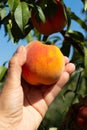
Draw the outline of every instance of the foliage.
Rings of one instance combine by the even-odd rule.
[[[6,73],[7,72],[7,68],[3,65],[1,66],[0,67],[0,90],[1,92],[2,88],[4,82]]]
[[[85,105],[87,101],[86,95],[87,95],[87,44],[87,0],[80,0],[83,4],[82,14],[84,14],[85,18],[86,19],[82,19],[77,16],[75,12],[72,12],[70,8],[69,8],[65,5],[67,17],[67,24],[66,28],[59,33],[61,35],[58,35],[58,33],[47,36],[44,35],[39,33],[35,28],[32,23],[31,18],[31,12],[33,8],[37,13],[37,18],[44,22],[45,22],[46,19],[43,10],[48,3],[50,3],[50,0],[43,0],[42,4],[39,6],[37,3],[38,0],[4,0],[0,0],[0,28],[2,24],[3,26],[4,24],[5,34],[10,36],[9,37],[12,41],[17,43],[20,39],[27,39],[28,42],[35,39],[35,38],[44,42],[47,44],[51,44],[53,43],[57,45],[60,41],[62,46],[61,49],[64,55],[69,56],[69,53],[71,53],[71,47],[73,48],[71,61],[76,64],[76,69],[75,73],[72,74],[70,79],[63,90],[62,91],[58,96],[54,102],[49,109],[39,129],[44,130],[71,130],[75,130],[75,126],[73,129],[73,124],[75,124],[76,113],[81,105]],[[1,67],[0,65],[0,89],[1,89],[4,82],[7,69],[3,64]],[[85,33],[83,33],[80,31],[71,30],[71,24],[73,20],[83,29]],[[64,0],[60,1],[64,3]],[[55,0],[52,1],[55,3]]]

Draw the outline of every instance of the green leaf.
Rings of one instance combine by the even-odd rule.
[[[21,0],[8,0],[8,5],[10,9],[10,10],[14,12],[20,1]]]
[[[87,26],[84,21],[80,18],[73,12],[71,12],[70,16],[71,14],[71,19],[75,20],[81,27],[87,31]]]
[[[9,23],[8,27],[9,35],[12,41],[16,43],[18,43],[19,39],[24,38],[22,31],[20,29],[14,19],[13,18],[12,24],[13,25],[10,31],[10,27],[11,27]]]
[[[50,130],[58,130],[58,128],[54,127],[50,128],[48,129]]]
[[[87,48],[84,48],[84,64],[85,68],[84,73],[85,71],[85,75],[87,78]]]
[[[30,11],[29,11],[27,3],[23,2],[20,2],[17,7],[14,14],[16,23],[17,23],[22,32],[23,32],[26,25],[28,21],[31,16]]]
[[[85,0],[84,9],[86,12],[87,8],[87,0]]]
[[[0,91],[1,93],[4,83],[4,82],[0,82]]]
[[[5,75],[5,74],[7,70],[7,68],[3,66],[0,66],[0,82],[2,80]]]
[[[13,21],[9,20],[7,26],[8,36],[9,34],[9,39],[13,40],[11,41],[14,42],[14,38],[11,31],[12,26],[12,22]]]
[[[71,23],[71,19],[69,14],[71,10],[68,8],[66,11],[67,23],[67,27],[66,31],[68,31],[70,29]]]
[[[34,40],[34,36],[31,30],[26,37],[28,43],[33,40]]]
[[[0,9],[0,15],[1,19],[5,18],[6,14],[6,9],[4,8],[2,9]]]
[[[39,16],[42,22],[45,23],[46,19],[44,14],[41,8],[41,7],[38,6],[37,8],[38,10]]]
[[[68,32],[69,36],[73,38],[74,40],[82,42],[80,41],[84,41],[84,37],[82,33],[77,31],[69,30]]]
[[[82,1],[84,5],[84,9],[86,12],[87,8],[87,0],[82,0]]]

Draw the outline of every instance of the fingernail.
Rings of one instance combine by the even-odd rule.
[[[23,46],[19,46],[17,50],[17,53],[19,53],[23,51]]]

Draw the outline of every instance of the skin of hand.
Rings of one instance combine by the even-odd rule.
[[[71,63],[69,63],[69,61],[67,57],[65,57],[65,70],[58,81],[57,80],[56,84],[49,86],[48,87],[43,85],[44,86],[33,87],[32,85],[28,84],[21,78],[22,68],[22,67],[26,60],[26,50],[24,46],[20,46],[15,54],[11,59],[9,63],[9,66],[7,75],[6,80],[3,87],[2,91],[0,94],[0,130],[37,130],[47,111],[49,106],[58,94],[69,79],[70,75],[75,69],[75,65]]]

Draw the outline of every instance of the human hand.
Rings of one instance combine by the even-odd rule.
[[[37,130],[45,114],[48,109],[48,107],[52,102],[58,94],[69,79],[69,75],[75,70],[75,68],[74,64],[70,63],[67,57],[65,57],[65,70],[58,81],[53,85],[47,86],[41,85],[43,86],[34,87],[31,85],[27,83],[22,79],[21,80],[22,67],[26,60],[26,52],[25,47],[21,46],[22,47],[19,47],[16,53],[12,58],[10,61],[9,66],[7,77],[2,91],[0,95],[0,129],[3,130],[7,129],[8,130]]]

